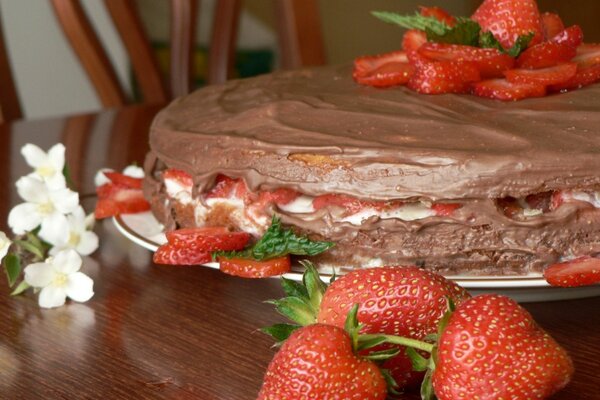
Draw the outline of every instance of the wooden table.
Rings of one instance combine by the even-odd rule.
[[[40,309],[33,294],[11,298],[6,284],[0,283],[0,399],[165,399],[240,400],[255,399],[266,367],[273,355],[272,341],[256,329],[282,320],[265,301],[282,296],[277,279],[245,280],[223,275],[216,271],[201,267],[156,266],[151,261],[150,252],[130,242],[118,233],[109,219],[99,223],[96,229],[100,237],[100,249],[84,260],[84,271],[95,280],[95,295],[87,304],[70,303],[64,307],[50,310]],[[147,132],[153,116],[160,107],[131,107],[119,111],[18,123],[1,126],[0,179],[0,229],[7,231],[6,214],[18,202],[13,183],[29,169],[18,152],[24,143],[32,142],[46,149],[60,140],[67,146],[67,159],[73,177],[88,210],[93,209],[93,176],[100,167],[122,168],[133,161],[141,163],[147,148]],[[577,370],[572,383],[554,399],[600,399],[600,297],[582,300],[532,304],[526,304],[538,322],[569,350],[575,361]],[[413,395],[407,395],[405,399],[418,399]]]

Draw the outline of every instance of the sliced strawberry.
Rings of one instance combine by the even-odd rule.
[[[525,200],[528,206],[532,209],[540,210],[544,213],[552,210],[552,205],[553,197],[555,192],[551,191],[545,191],[547,192],[542,192],[526,196]]]
[[[347,215],[352,215],[366,208],[373,208],[380,209],[384,206],[382,202],[365,201],[352,197],[340,194],[327,194],[325,195],[320,195],[313,200],[313,207],[316,211],[328,206],[336,206],[347,209],[346,210]]]
[[[554,38],[554,37],[565,29],[564,23],[558,14],[547,12],[541,14],[544,37],[547,40]]]
[[[577,63],[581,69],[591,67],[600,64],[600,44],[582,44],[577,48],[577,52],[576,56],[571,60]]]
[[[434,7],[436,6],[431,7],[419,6],[420,14],[425,17],[432,17],[436,19],[441,22],[445,23],[447,26],[452,27],[456,25],[456,18],[449,13],[445,10],[439,7]]]
[[[184,171],[177,169],[172,168],[165,170],[162,174],[163,180],[173,180],[177,182],[182,186],[189,187],[193,186],[193,180],[191,175]]]
[[[243,232],[229,232],[225,227],[200,227],[198,228],[188,228],[167,232],[166,236],[169,243],[177,247],[186,247],[205,252],[241,250],[246,246],[250,238],[250,234]]]
[[[292,189],[284,188],[280,188],[273,191],[264,191],[259,194],[259,202],[270,203],[274,203],[278,205],[285,205],[290,203],[296,199],[299,195],[299,193]]]
[[[479,70],[482,78],[503,77],[503,71],[513,68],[515,62],[513,58],[506,54],[501,53],[499,50],[488,48],[479,48],[471,46],[434,43],[426,43],[418,49],[419,54],[431,60],[440,61],[461,61],[474,62]]]
[[[461,204],[453,203],[436,203],[431,206],[432,210],[434,210],[436,214],[436,216],[450,216],[458,209],[462,207],[462,205]]]
[[[150,205],[144,197],[141,189],[134,189],[121,185],[109,183],[97,188],[98,199],[95,210],[95,218],[100,219],[117,215],[143,212],[150,209]]]
[[[153,256],[153,262],[157,264],[178,265],[197,265],[209,263],[212,259],[211,254],[208,252],[197,251],[196,249],[187,247],[180,247],[169,244],[164,244],[159,247]]]
[[[569,45],[551,42],[545,42],[529,48],[518,57],[516,65],[520,68],[528,68],[533,69],[549,67],[570,61],[576,56],[577,50],[573,47]]]
[[[418,49],[427,42],[427,37],[425,32],[421,30],[416,29],[412,29],[405,32],[403,36],[402,45],[403,50],[407,52],[419,50]]]
[[[550,92],[560,92],[579,89],[594,83],[600,81],[600,64],[585,68],[579,68],[577,72],[574,77],[563,83],[555,85],[550,86],[549,89]]]
[[[583,40],[583,31],[578,25],[574,25],[570,27],[559,32],[555,35],[551,37],[550,41],[556,43],[561,44],[565,44],[570,46],[576,48],[582,44]]]
[[[505,75],[508,81],[512,83],[531,83],[543,85],[554,85],[564,83],[568,81],[576,75],[577,71],[577,64],[573,63],[566,63],[555,66],[539,69],[525,69],[525,68],[506,71]]]
[[[477,65],[471,62],[455,61],[436,61],[423,63],[417,67],[416,71],[408,83],[409,88],[420,93],[429,94],[460,93],[468,92],[471,83],[481,79]]]
[[[553,286],[564,287],[575,287],[591,285],[600,283],[600,258],[585,256],[573,260],[549,266],[544,272],[544,277],[549,284]]]
[[[396,52],[387,53],[374,56],[366,56],[357,58],[354,63],[353,79],[360,84],[378,87],[385,87],[404,84],[409,80],[413,73],[414,67],[408,63],[408,59],[405,52],[401,51],[394,51]]]
[[[221,174],[216,177],[215,186],[207,193],[206,198],[224,198],[229,199],[231,198],[246,199],[249,193],[248,189],[245,183],[242,179],[234,179]]]
[[[477,82],[473,85],[473,91],[475,95],[504,101],[514,101],[526,98],[535,97],[543,97],[546,93],[546,89],[544,85],[529,83],[511,83],[504,79],[494,79]]]
[[[261,261],[238,258],[226,259],[228,258],[219,257],[218,259],[221,271],[227,274],[247,278],[261,278],[281,275],[290,271],[290,257],[286,255],[282,257]]]
[[[490,31],[502,45],[506,49],[512,48],[519,36],[527,35],[533,32],[534,36],[530,45],[534,45],[543,41],[543,35],[541,17],[535,0],[484,0],[483,2],[473,15],[472,19],[479,23],[483,32]]]
[[[118,172],[110,171],[103,171],[104,174],[112,183],[135,189],[141,189],[143,180],[142,178],[137,178],[126,175]]]

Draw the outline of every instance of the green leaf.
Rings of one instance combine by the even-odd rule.
[[[387,339],[385,336],[364,337],[366,336],[360,334],[359,339],[358,346],[357,350],[359,351],[368,349],[377,346],[381,344],[386,343]]]
[[[532,32],[526,35],[520,35],[517,39],[512,47],[508,50],[504,48],[491,32],[487,31],[482,33],[479,38],[479,46],[483,48],[494,48],[515,58],[519,56],[522,52],[526,50],[529,45],[536,33]]]
[[[305,286],[302,284],[293,280],[281,277],[281,281],[282,287],[286,295],[292,297],[296,297],[308,299],[308,292]]]
[[[12,253],[8,253],[5,257],[3,261],[4,268],[7,275],[7,281],[8,279],[9,288],[13,286],[20,275],[22,270],[21,261],[18,255]]]
[[[67,167],[69,166],[65,164],[65,165],[62,172],[64,177],[65,177],[65,180],[67,187],[73,189],[75,186],[71,176],[70,169]]]
[[[21,240],[15,240],[14,243],[21,247],[26,251],[27,251],[31,253],[35,256],[37,261],[43,260],[44,258],[44,253],[43,249],[39,248],[33,244],[27,241]]]
[[[413,348],[407,347],[406,350],[406,354],[409,358],[411,362],[413,370],[419,372],[427,370],[429,364],[429,360],[420,354]]]
[[[352,349],[356,352],[359,346],[359,332],[362,326],[358,322],[357,314],[359,308],[359,304],[354,304],[347,316],[344,327],[346,331],[349,335],[351,339],[352,343]]]
[[[460,18],[455,26],[451,28],[447,28],[444,32],[440,32],[427,28],[425,29],[428,41],[439,43],[464,45],[473,46],[478,46],[479,42],[479,36],[481,29],[480,25],[475,21],[465,18]]]
[[[380,368],[380,371],[386,382],[389,394],[397,395],[401,395],[403,394],[396,389],[399,387],[397,383],[391,374],[389,370],[384,368]]]
[[[299,325],[285,324],[281,324],[277,324],[267,327],[261,328],[261,331],[266,334],[272,336],[276,340],[279,345],[286,340],[292,333],[300,327]]]
[[[307,291],[309,300],[311,305],[315,311],[315,313],[318,313],[321,303],[324,294],[327,289],[327,284],[321,280],[319,273],[316,268],[311,262],[305,260],[300,262],[305,268],[305,271],[303,275],[303,284]]]
[[[398,348],[390,348],[388,349],[371,352],[364,356],[362,357],[373,361],[383,361],[387,360],[396,356],[400,353],[400,349]]]
[[[430,368],[426,373],[422,383],[420,392],[422,400],[435,400],[436,398],[433,388],[432,383],[432,376],[433,372]]]
[[[10,294],[12,296],[16,296],[20,294],[31,287],[26,281],[22,281]]]
[[[398,25],[404,28],[410,29],[429,30],[439,35],[444,34],[449,28],[446,24],[433,17],[427,17],[423,16],[418,13],[414,15],[401,15],[396,13],[384,11],[372,11],[371,14],[377,18],[387,23]]]
[[[274,304],[279,313],[293,321],[303,326],[310,325],[316,322],[316,315],[311,305],[301,298],[295,297],[289,297],[278,300],[267,301]]]

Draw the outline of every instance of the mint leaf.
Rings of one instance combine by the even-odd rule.
[[[227,258],[243,258],[252,259],[260,261],[280,257],[287,255],[313,256],[321,253],[334,246],[334,243],[323,241],[312,241],[306,236],[298,236],[290,229],[283,229],[281,226],[281,220],[274,215],[271,225],[260,240],[251,247],[242,251],[220,252],[213,253],[213,259],[219,256]]]
[[[439,43],[464,45],[473,46],[478,46],[479,42],[479,35],[481,31],[480,25],[476,22],[467,18],[459,18],[457,23],[453,28],[448,28],[441,34],[428,28],[425,29],[428,41]]]
[[[21,273],[22,269],[21,262],[19,256],[12,253],[8,253],[5,257],[3,261],[4,268],[6,273],[9,286],[13,287]]]
[[[418,13],[414,15],[401,15],[396,13],[383,11],[372,11],[371,14],[377,18],[387,23],[394,24],[409,29],[429,30],[439,35],[443,35],[450,28],[444,23],[433,17],[427,17],[423,16]]]
[[[479,40],[479,46],[483,48],[494,48],[515,58],[519,56],[522,52],[526,50],[529,45],[536,33],[532,32],[526,35],[520,35],[517,39],[514,44],[510,49],[506,50],[494,36],[490,31],[481,34]]]

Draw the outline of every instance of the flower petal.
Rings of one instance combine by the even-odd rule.
[[[96,174],[94,180],[95,186],[98,187],[104,184],[112,182],[105,176],[104,172],[113,172],[114,170],[107,168],[101,168]]]
[[[64,287],[48,286],[42,289],[39,295],[38,303],[40,307],[46,308],[50,308],[57,307],[64,305],[66,300],[66,291]]]
[[[61,143],[57,143],[51,148],[49,150],[47,154],[49,164],[62,174],[65,164],[65,146]]]
[[[79,205],[79,197],[78,193],[66,188],[55,190],[49,192],[50,198],[55,208],[62,213],[65,214],[73,212]]]
[[[14,207],[10,212],[8,218],[8,224],[14,233],[20,235],[32,230],[38,226],[39,226],[42,221],[42,217],[38,212],[38,205],[31,203],[23,203]]]
[[[36,168],[45,163],[47,159],[47,155],[42,149],[37,146],[33,144],[25,144],[21,149],[21,153],[25,159],[26,163],[31,167]]]
[[[69,221],[72,230],[85,230],[86,219],[86,215],[84,209],[80,206],[79,206],[70,214],[72,215],[68,216]],[[78,229],[73,229],[76,228]]]
[[[127,166],[123,171],[123,174],[129,176],[136,178],[144,178],[145,174],[144,175],[144,171],[141,167],[134,165],[129,165],[131,166]]]
[[[59,252],[53,257],[51,262],[54,269],[57,272],[69,275],[76,272],[81,268],[82,262],[81,256],[73,249],[68,249]]]
[[[34,287],[46,287],[51,283],[54,278],[55,273],[51,265],[47,263],[41,262],[43,263],[34,263],[27,266],[24,271],[24,278],[26,282],[30,285]]]
[[[68,276],[68,279],[66,287],[66,295],[73,300],[80,302],[84,302],[90,299],[94,295],[93,288],[93,280],[86,275],[80,272],[76,272]]]
[[[55,190],[62,189],[66,188],[66,179],[61,170],[58,172],[48,177],[45,177],[44,179],[46,183],[48,188],[51,190]]]
[[[27,202],[41,204],[46,203],[49,199],[48,190],[45,184],[42,180],[31,175],[29,175],[20,178],[16,183],[17,191],[20,197]]]
[[[6,255],[12,243],[12,242],[7,236],[4,232],[0,231],[0,263],[2,260]]]
[[[62,246],[66,244],[70,237],[70,233],[69,224],[66,216],[56,211],[51,214],[43,218],[41,222],[41,228],[38,236],[45,241],[55,246]]]
[[[86,231],[81,234],[79,243],[75,249],[80,255],[85,256],[89,255],[95,251],[98,248],[99,242],[98,236],[94,232]]]

